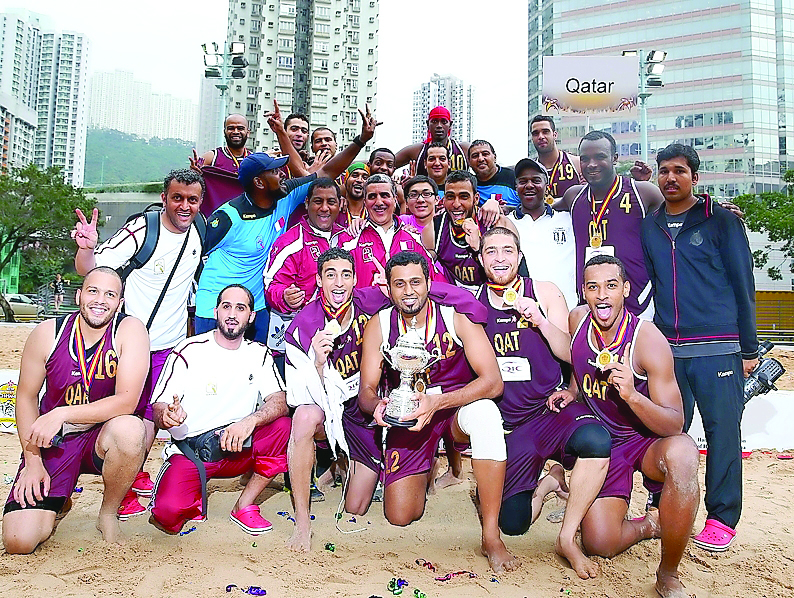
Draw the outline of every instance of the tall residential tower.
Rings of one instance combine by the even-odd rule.
[[[357,109],[364,109],[365,103],[375,108],[377,86],[378,0],[229,0],[227,42],[242,42],[246,43],[247,78],[231,81],[228,111],[244,114],[248,119],[250,128],[249,147],[256,150],[269,150],[277,144],[262,115],[273,108],[273,99],[277,100],[284,118],[292,112],[300,112],[309,116],[311,128],[326,126],[336,133],[339,146],[347,145],[359,133],[361,124]]]

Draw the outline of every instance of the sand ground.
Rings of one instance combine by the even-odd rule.
[[[546,515],[559,507],[555,498],[547,502],[540,519],[525,536],[506,539],[506,544],[523,561],[519,571],[493,576],[484,557],[478,554],[480,528],[473,500],[474,485],[469,460],[463,460],[467,482],[448,488],[429,498],[423,520],[403,529],[388,525],[377,503],[365,517],[344,517],[339,526],[344,530],[365,529],[360,533],[342,534],[333,525],[341,488],[328,490],[325,502],[314,504],[314,536],[311,554],[296,556],[285,549],[284,543],[292,531],[292,523],[277,512],[291,510],[289,495],[273,487],[260,496],[262,514],[274,524],[273,532],[257,537],[248,536],[227,519],[241,487],[237,479],[210,482],[209,520],[185,526],[197,528],[184,536],[167,536],[148,524],[146,514],[121,524],[128,540],[123,547],[103,543],[94,527],[102,490],[100,477],[81,476],[71,512],[60,522],[54,535],[31,556],[0,555],[0,594],[11,597],[49,593],[60,596],[227,596],[226,585],[259,586],[270,596],[310,597],[319,596],[390,596],[386,584],[394,575],[410,582],[403,596],[412,596],[415,587],[430,597],[543,597],[564,596],[626,598],[657,596],[652,587],[660,549],[659,540],[644,541],[613,559],[597,559],[602,573],[596,580],[582,581],[551,550],[559,525],[546,521]],[[744,461],[744,513],[733,548],[716,557],[690,544],[681,565],[681,577],[690,593],[699,597],[789,597],[794,595],[794,515],[791,508],[794,479],[794,459],[781,459],[776,452],[757,451]],[[30,327],[1,327],[0,332],[0,367],[17,367],[21,349]],[[6,495],[18,465],[19,445],[15,435],[0,434],[0,473],[5,481],[0,489]],[[630,512],[639,516],[646,498],[637,477]],[[159,469],[161,442],[156,445],[145,467],[154,476]],[[478,577],[459,576],[445,582],[434,581],[435,576],[462,570],[474,572]],[[414,563],[423,558],[437,566],[436,574]],[[705,515],[701,507],[695,527],[701,529]],[[323,548],[327,541],[336,544],[333,554]],[[793,387],[790,373],[781,386]],[[705,464],[701,459],[701,485]]]

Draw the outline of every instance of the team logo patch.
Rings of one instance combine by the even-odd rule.
[[[219,224],[219,218],[217,217],[210,222],[210,226],[215,227],[217,227]]]
[[[699,231],[695,231],[692,235],[690,239],[690,244],[694,246],[700,246],[703,242],[703,238],[700,232]]]

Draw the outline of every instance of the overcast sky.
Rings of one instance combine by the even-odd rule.
[[[385,124],[378,128],[375,144],[397,149],[411,142],[412,92],[435,73],[455,76],[474,86],[473,137],[491,140],[501,163],[512,164],[526,155],[527,91],[527,3],[523,0],[434,0],[380,0],[380,10],[377,116]],[[201,43],[224,40],[228,3],[224,0],[139,0],[129,3],[106,2],[101,4],[91,0],[0,0],[0,10],[22,6],[50,17],[57,29],[69,29],[86,34],[90,40],[89,68],[91,72],[120,70],[131,71],[138,80],[150,82],[154,91],[197,100],[200,78],[203,72]]]

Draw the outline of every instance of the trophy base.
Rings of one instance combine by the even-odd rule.
[[[392,426],[408,428],[412,427],[417,424],[418,420],[417,419],[402,421],[398,418],[388,415],[384,415],[382,419]]]

